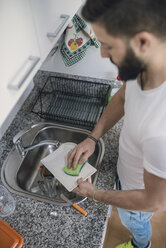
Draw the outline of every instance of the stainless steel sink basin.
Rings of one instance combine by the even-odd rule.
[[[53,152],[57,147],[52,144],[46,144],[41,146],[37,147],[30,151],[26,152],[24,158],[19,154],[15,146],[12,149],[2,167],[1,174],[2,182],[10,191],[23,196],[51,203],[62,205],[69,205],[66,203],[61,199],[60,194],[62,193],[66,195],[72,202],[79,202],[85,199],[71,192],[68,192],[56,179],[40,162],[42,158]],[[37,144],[46,140],[58,141],[61,143],[70,142],[79,143],[86,138],[89,133],[89,131],[82,129],[51,123],[45,122],[34,125],[27,131],[22,132],[22,142],[24,146],[27,146]],[[104,144],[101,138],[96,147],[95,152],[88,160],[90,164],[97,168],[97,172],[92,176],[92,183],[95,184],[97,179],[101,163],[104,153]]]

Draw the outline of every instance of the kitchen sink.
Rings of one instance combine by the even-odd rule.
[[[27,149],[22,155],[15,145],[13,147],[4,163],[2,167],[1,174],[2,182],[10,191],[19,195],[35,199],[42,201],[59,205],[68,205],[60,196],[62,193],[68,197],[73,203],[76,202],[78,203],[86,199],[72,192],[68,192],[63,186],[41,163],[41,159],[45,157],[54,151],[62,144],[66,142],[73,142],[77,144],[86,138],[91,131],[74,127],[61,125],[54,123],[44,122],[33,125],[29,129],[21,131],[20,139],[23,147],[33,147],[33,149]],[[87,161],[98,170],[92,177],[92,182],[95,186],[98,175],[100,169],[101,163],[104,153],[104,144],[102,139],[100,139],[96,146],[94,154]],[[41,146],[37,145],[41,143]]]

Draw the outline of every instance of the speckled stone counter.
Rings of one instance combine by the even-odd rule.
[[[103,203],[96,203],[88,199],[87,199],[79,205],[88,212],[88,215],[85,217],[74,209],[75,208],[69,207],[59,206],[38,201],[12,194],[16,203],[16,208],[13,214],[2,219],[23,236],[24,240],[23,248],[70,248],[68,247],[77,248],[87,248],[85,247],[94,248],[102,247],[106,224],[109,206]],[[18,133],[19,130],[29,127],[35,123],[41,122],[41,119],[37,116],[31,113],[32,105],[37,95],[39,90],[45,82],[46,78],[50,75],[55,75],[54,73],[39,71],[35,77],[34,82],[35,82],[35,86],[31,93],[16,116],[12,123],[3,137],[0,141],[0,169],[13,145],[12,142],[13,136]],[[118,144],[120,129],[121,131],[122,121],[119,121],[103,138],[105,145],[105,154],[102,163],[97,182],[97,187],[107,189],[112,189],[115,181],[117,157],[118,155]],[[58,214],[56,218],[49,215],[51,211],[56,211]],[[101,80],[88,78],[89,81],[101,82]],[[81,78],[77,76],[71,76],[75,78]]]

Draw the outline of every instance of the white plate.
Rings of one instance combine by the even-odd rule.
[[[76,144],[71,142],[66,142],[68,143],[63,143],[59,148],[49,155],[43,159],[41,161],[44,166],[49,170],[66,189],[70,192],[76,187],[77,187],[77,179],[81,177],[85,180],[96,172],[97,170],[87,162],[86,163],[81,170],[79,176],[75,176],[67,175],[63,170],[63,169],[67,164],[67,158],[68,152],[76,146]]]

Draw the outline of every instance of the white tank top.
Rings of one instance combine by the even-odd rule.
[[[135,79],[134,81],[129,81],[126,83],[125,102],[125,111],[124,122],[121,133],[119,143],[119,155],[117,167],[118,173],[123,190],[134,189],[144,189],[144,182],[143,177],[144,169],[153,174],[159,177],[166,179],[166,82],[162,83],[159,87],[151,90],[142,91],[139,85]]]

